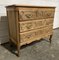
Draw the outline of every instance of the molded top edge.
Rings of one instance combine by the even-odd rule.
[[[11,7],[34,7],[32,8],[37,7],[41,7],[52,8],[57,8],[54,6],[41,6],[29,5],[9,5],[7,6],[6,7],[6,8]]]

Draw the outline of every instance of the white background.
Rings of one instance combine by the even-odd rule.
[[[8,5],[15,4],[24,5],[22,4],[27,5],[32,5],[45,6],[56,6],[56,9],[54,21],[54,28],[58,28],[59,26],[59,7],[58,3],[59,5],[59,0],[0,0],[0,16],[6,15],[6,11],[5,6]]]

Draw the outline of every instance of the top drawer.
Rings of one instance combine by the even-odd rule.
[[[54,17],[54,13],[55,9],[53,8],[19,8],[19,20],[32,20],[36,19],[49,18],[53,18]]]

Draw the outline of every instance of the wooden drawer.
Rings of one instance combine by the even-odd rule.
[[[20,21],[25,20],[31,20],[36,19],[49,18],[53,18],[54,16],[54,11],[56,11],[52,8],[53,9],[47,8],[49,9],[45,8],[20,8],[19,11],[19,20],[22,20]]]
[[[42,20],[36,20],[23,22],[19,22],[20,26],[19,24],[20,32],[28,31],[34,29],[41,28],[39,27],[44,27],[45,25],[45,19],[40,19]]]

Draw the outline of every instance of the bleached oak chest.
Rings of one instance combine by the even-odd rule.
[[[47,6],[48,7],[44,6],[25,6],[15,5],[11,5],[6,7],[8,19],[9,25],[9,37],[11,41],[15,44],[16,44],[18,52],[18,57],[19,55],[19,50],[20,46],[25,45],[23,44],[28,44],[34,41],[39,40],[42,38],[44,38],[48,36],[50,36],[49,41],[50,39],[50,43],[51,43],[51,39],[53,32],[53,23],[54,17],[55,7],[51,7]]]

